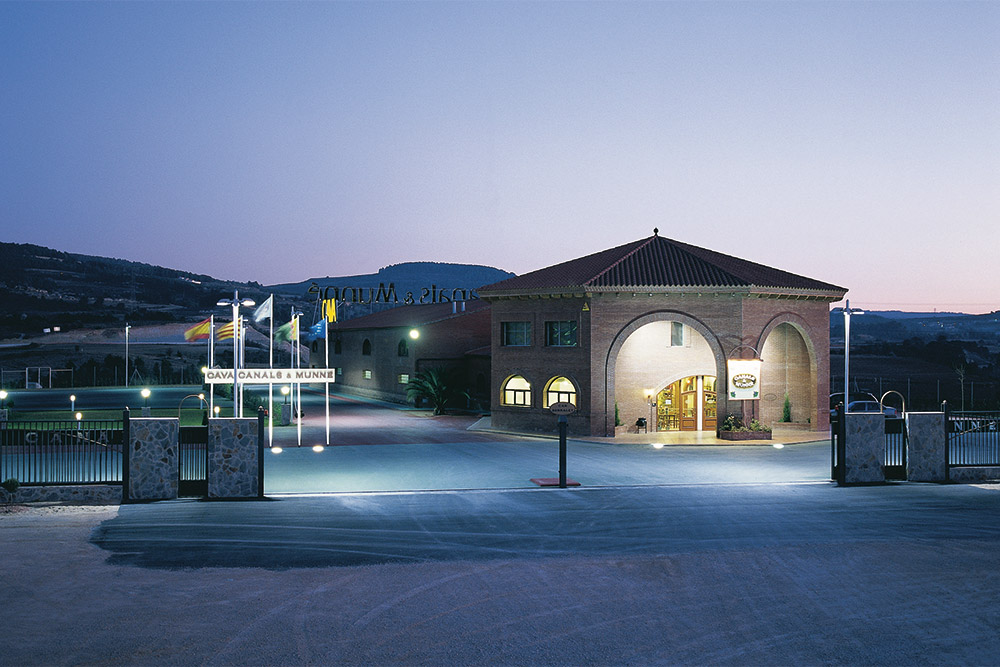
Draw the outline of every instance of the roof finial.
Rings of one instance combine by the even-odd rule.
[[[654,226],[653,233],[654,231],[654,236],[658,236],[658,228],[655,228]]]

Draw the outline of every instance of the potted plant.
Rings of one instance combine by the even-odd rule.
[[[745,440],[770,440],[772,434],[771,429],[756,419],[751,419],[748,424],[744,424],[743,420],[738,416],[734,414],[730,414],[723,421],[719,429],[719,437],[724,440],[736,441]]]

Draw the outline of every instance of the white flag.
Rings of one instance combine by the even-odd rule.
[[[255,322],[259,323],[265,319],[269,319],[272,317],[273,303],[273,294],[268,299],[263,302],[260,306],[255,309],[253,316]]]

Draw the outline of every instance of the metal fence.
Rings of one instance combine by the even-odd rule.
[[[948,440],[948,463],[949,467],[976,466],[1000,466],[1000,412],[951,412],[945,406],[946,424]]]
[[[124,428],[122,420],[90,420],[68,421],[12,421],[0,422],[0,481],[14,477],[23,485],[122,484]]]

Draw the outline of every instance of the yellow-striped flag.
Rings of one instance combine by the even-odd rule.
[[[327,322],[337,322],[337,314],[336,299],[323,299],[323,306],[324,316]]]
[[[189,342],[208,339],[210,336],[210,319],[206,319],[203,321],[198,323],[187,329],[184,333],[185,340]]]
[[[234,338],[234,324],[232,321],[222,326],[217,330],[216,339],[219,340],[223,340],[230,339]]]

